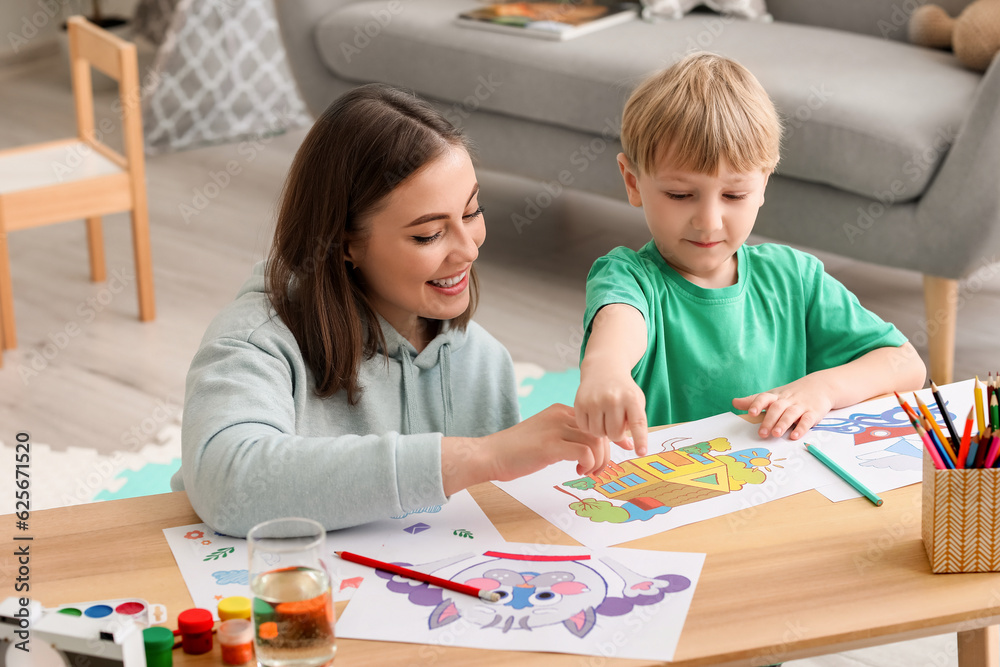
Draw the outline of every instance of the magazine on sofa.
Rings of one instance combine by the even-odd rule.
[[[516,34],[551,40],[566,40],[634,19],[639,15],[640,3],[621,0],[567,0],[562,2],[543,0],[516,0],[491,4],[459,14],[455,22],[465,27]]]

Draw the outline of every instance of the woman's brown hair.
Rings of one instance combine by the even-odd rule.
[[[283,189],[273,242],[266,269],[267,289],[272,306],[294,336],[314,377],[316,394],[325,398],[345,389],[350,403],[355,403],[362,389],[357,382],[361,363],[386,347],[381,328],[358,272],[350,269],[344,253],[348,243],[363,243],[367,234],[366,222],[400,183],[451,147],[458,146],[469,150],[468,140],[437,111],[414,96],[385,85],[369,83],[341,96],[319,117],[296,153]],[[463,329],[470,320],[479,294],[474,267],[470,275],[470,306],[465,312],[450,322]]]

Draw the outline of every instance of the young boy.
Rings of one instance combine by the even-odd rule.
[[[773,105],[758,81],[742,65],[712,54],[696,53],[646,80],[631,96],[624,109],[621,138],[624,151],[617,158],[631,205],[642,208],[653,239],[637,252],[620,246],[595,262],[588,277],[580,387],[574,404],[579,427],[588,433],[620,442],[631,431],[637,454],[645,455],[647,424],[660,425],[698,419],[734,409],[765,414],[759,430],[761,437],[779,437],[792,427],[791,439],[799,439],[830,411],[886,392],[921,388],[926,369],[914,349],[897,329],[867,310],[810,255],[777,244],[745,245],[763,201],[765,186],[778,161],[781,126]]]

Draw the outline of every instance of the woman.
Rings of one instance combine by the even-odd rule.
[[[486,236],[479,189],[465,137],[430,106],[388,86],[371,84],[344,94],[318,119],[297,153],[285,185],[269,261],[257,265],[236,299],[211,323],[188,373],[184,413],[182,468],[172,481],[174,490],[186,490],[198,516],[221,533],[244,536],[255,523],[279,516],[306,516],[320,521],[329,531],[444,503],[451,494],[481,481],[514,479],[561,460],[576,460],[578,474],[594,473],[608,463],[608,441],[580,432],[571,408],[557,404],[519,424],[513,366],[506,349],[471,320],[478,291],[473,263]]]

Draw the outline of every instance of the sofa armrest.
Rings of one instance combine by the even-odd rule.
[[[941,6],[952,16],[957,15],[972,0],[766,0],[767,8],[775,20],[842,30],[907,42],[907,27],[910,16],[918,6],[932,2]]]
[[[1000,58],[995,58],[986,72],[975,96],[969,115],[961,128],[956,128],[957,135],[935,178],[919,202],[917,213],[917,229],[913,231],[924,236],[924,247],[940,249],[935,254],[944,255],[943,249],[958,249],[949,257],[939,257],[948,264],[935,274],[948,278],[960,278],[978,267],[1000,261],[1000,190],[997,179],[1000,172]]]
[[[313,116],[317,117],[338,95],[357,84],[351,84],[340,79],[325,66],[316,45],[315,32],[317,26],[325,16],[342,5],[354,0],[274,0],[274,7],[289,65],[301,96]]]

